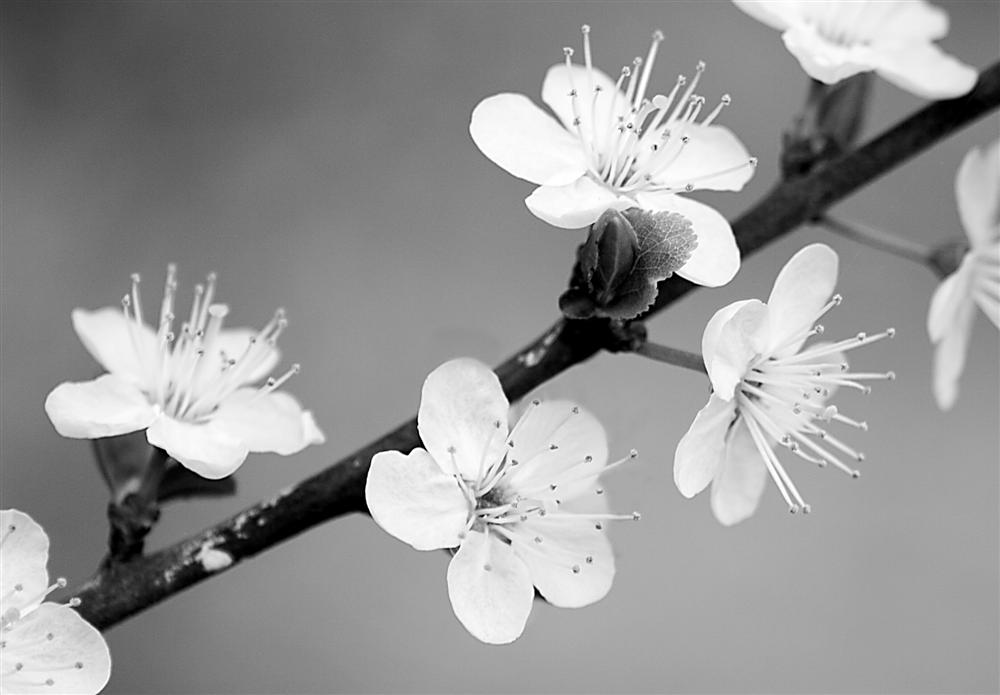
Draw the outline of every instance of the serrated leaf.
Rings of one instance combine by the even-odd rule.
[[[588,318],[596,316],[625,320],[635,318],[651,305],[656,298],[658,282],[670,276],[687,261],[697,242],[690,221],[678,213],[646,211],[638,208],[631,208],[623,212],[608,210],[591,226],[587,241],[578,248],[578,259],[572,274],[569,288],[560,298],[560,308],[568,318]]]

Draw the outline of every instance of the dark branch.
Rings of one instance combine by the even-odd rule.
[[[369,462],[375,453],[385,450],[409,451],[420,444],[414,420],[410,420],[373,442],[286,491],[200,533],[152,555],[105,567],[76,594],[82,601],[80,613],[99,629],[107,628],[224,569],[218,555],[201,555],[208,549],[224,552],[235,564],[316,525],[348,513],[365,511],[364,488]],[[983,72],[975,89],[963,98],[931,104],[859,149],[815,168],[805,177],[781,183],[732,225],[744,256],[808,221],[819,216],[829,207],[944,137],[1000,105],[1000,62]],[[622,332],[606,320],[558,321],[536,340],[500,365],[496,370],[509,397],[514,400],[572,366],[586,360],[602,349],[618,350]],[[696,286],[675,276],[660,285],[658,299],[644,316],[659,312]]]

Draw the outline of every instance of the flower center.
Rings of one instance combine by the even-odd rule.
[[[768,471],[792,512],[811,511],[772,449],[773,442],[779,443],[802,459],[822,467],[831,464],[855,478],[861,476],[859,471],[845,463],[844,456],[860,463],[865,456],[825,430],[826,423],[836,422],[866,431],[867,423],[853,419],[841,413],[836,405],[827,405],[826,401],[837,387],[853,388],[867,395],[871,389],[863,382],[875,380],[894,380],[894,372],[876,373],[851,372],[848,363],[842,360],[843,353],[894,336],[894,328],[872,336],[863,333],[835,343],[820,344],[785,357],[781,351],[807,338],[823,334],[823,326],[812,323],[842,301],[841,295],[834,295],[807,327],[791,336],[786,342],[754,360],[737,390],[737,409],[765,463]]]
[[[654,32],[647,58],[636,57],[630,66],[623,66],[612,94],[606,96],[594,73],[588,25],[582,28],[586,79],[584,84],[575,84],[573,76],[573,48],[563,48],[571,87],[569,94],[573,116],[573,129],[580,140],[588,162],[589,174],[596,181],[621,194],[659,191],[674,192],[695,190],[701,181],[748,167],[756,167],[756,157],[740,165],[692,178],[670,178],[669,171],[691,139],[688,133],[692,125],[709,126],[732,100],[728,94],[698,124],[706,99],[693,93],[706,66],[702,61],[698,63],[693,79],[689,83],[684,75],[679,75],[669,95],[657,94],[651,98],[645,98],[659,45],[665,38],[661,31]]]
[[[213,413],[222,401],[246,383],[256,380],[257,374],[272,355],[278,338],[288,323],[283,309],[278,309],[270,322],[234,354],[227,354],[222,335],[222,327],[229,310],[226,305],[213,303],[216,283],[216,274],[209,274],[206,283],[195,285],[194,297],[188,319],[181,324],[179,334],[174,332],[176,289],[176,265],[169,264],[156,334],[156,351],[143,350],[142,335],[144,327],[139,274],[132,274],[132,292],[123,297],[122,304],[132,343],[146,377],[146,393],[152,402],[159,405],[165,413],[176,419],[193,422],[203,421]],[[301,367],[296,364],[280,377],[268,379],[261,392],[273,391],[299,371]]]

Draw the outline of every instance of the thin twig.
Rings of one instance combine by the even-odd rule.
[[[78,611],[97,628],[105,629],[220,571],[216,562],[207,568],[198,558],[200,550],[210,547],[228,554],[235,564],[316,525],[348,513],[365,511],[364,488],[370,458],[380,450],[408,451],[421,444],[413,419],[272,499],[256,504],[235,516],[156,553],[103,569],[75,594],[83,601]],[[817,218],[830,206],[952,132],[1000,105],[1000,62],[984,71],[974,91],[958,99],[931,104],[858,150],[816,168],[804,177],[781,183],[732,225],[743,254],[747,255],[811,219]],[[614,332],[607,321],[558,321],[537,339],[503,363],[496,370],[508,396],[514,400],[568,368],[583,361],[605,347],[614,347]],[[661,283],[657,300],[644,316],[657,313],[696,286],[675,276]]]
[[[851,240],[894,255],[905,258],[929,267],[933,253],[933,249],[914,241],[859,223],[848,223],[828,215],[824,215],[817,221],[820,225],[837,234]]]
[[[638,344],[633,352],[651,359],[706,374],[707,372],[702,356],[694,353],[648,341]]]

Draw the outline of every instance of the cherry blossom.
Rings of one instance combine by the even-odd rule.
[[[280,309],[263,329],[222,329],[229,306],[213,302],[217,278],[210,274],[205,285],[196,285],[191,310],[175,335],[176,267],[169,265],[158,321],[154,329],[144,324],[139,275],[132,275],[132,290],[123,297],[121,309],[109,307],[92,311],[77,309],[72,312],[73,325],[82,343],[107,373],[89,382],[60,384],[46,398],[45,409],[57,431],[68,438],[98,438],[145,430],[148,441],[188,468],[206,478],[223,478],[238,469],[250,451],[288,455],[325,440],[309,411],[304,411],[293,396],[277,389],[300,370],[298,365],[258,387],[249,386],[265,377],[279,360],[276,342],[288,322]]]
[[[0,682],[5,695],[36,693],[84,694],[91,695],[100,691],[109,679],[111,662],[108,647],[101,634],[74,610],[75,600],[66,605],[43,601],[50,592],[66,586],[66,580],[61,578],[50,586],[47,568],[49,540],[43,529],[28,514],[11,509],[0,511],[0,564],[3,570],[0,580]]]
[[[976,70],[940,50],[933,42],[945,36],[948,30],[948,17],[946,12],[922,0],[833,0],[822,2],[811,0],[733,0],[737,7],[758,20],[782,32],[782,40],[809,76],[826,84],[832,84],[859,73],[873,71],[899,87],[924,98],[937,99],[957,97],[971,90],[977,79]]]
[[[947,410],[953,406],[958,394],[958,381],[964,367],[967,348],[977,305],[996,327],[1000,328],[1000,139],[984,150],[973,149],[965,156],[956,177],[955,186],[959,212],[970,246],[957,270],[944,280],[933,296],[928,316],[928,331],[932,342],[936,344],[933,387],[936,400],[940,408]]]
[[[638,207],[653,212],[675,212],[690,220],[698,241],[678,274],[700,285],[715,286],[727,283],[739,268],[739,253],[729,223],[713,208],[678,194],[701,189],[739,191],[754,173],[756,162],[733,132],[713,123],[731,99],[727,94],[705,114],[706,99],[694,93],[706,66],[700,62],[691,81],[680,75],[668,93],[647,97],[658,47],[665,37],[657,30],[645,59],[638,57],[613,80],[593,65],[589,27],[583,26],[584,66],[572,63],[573,49],[564,48],[565,62],[548,69],[542,88],[542,100],[554,111],[558,121],[521,94],[501,93],[482,100],[473,111],[470,128],[473,140],[487,157],[515,176],[540,185],[524,202],[534,215],[559,228],[580,228],[594,223],[605,210]]]
[[[773,450],[778,443],[802,460],[822,466],[830,464],[854,477],[861,475],[852,465],[865,457],[827,430],[832,422],[867,431],[867,424],[849,417],[828,401],[838,387],[846,387],[869,393],[868,380],[894,379],[894,373],[851,372],[843,353],[895,335],[893,328],[871,336],[864,333],[833,343],[818,343],[804,349],[806,339],[824,333],[817,320],[842,301],[840,295],[831,296],[836,282],[839,261],[835,251],[820,243],[801,249],[780,271],[767,303],[754,299],[735,302],[718,311],[707,324],[702,341],[703,358],[713,389],[708,403],[699,413],[677,447],[674,462],[674,480],[683,496],[692,497],[712,483],[711,506],[718,521],[728,526],[748,518],[755,511],[769,475],[792,512],[811,511]]]
[[[569,401],[531,402],[513,428],[508,432],[509,405],[497,377],[486,365],[471,359],[455,359],[435,369],[425,380],[418,415],[418,430],[425,446],[408,453],[385,451],[374,455],[366,485],[366,500],[373,518],[385,531],[419,550],[455,549],[447,573],[448,593],[456,616],[474,637],[489,643],[509,643],[522,634],[537,589],[551,604],[562,607],[582,607],[603,598],[610,589],[615,571],[614,557],[603,527],[608,520],[639,518],[637,514],[609,514],[597,476],[635,457],[636,453],[609,465],[605,431],[593,416]]]

